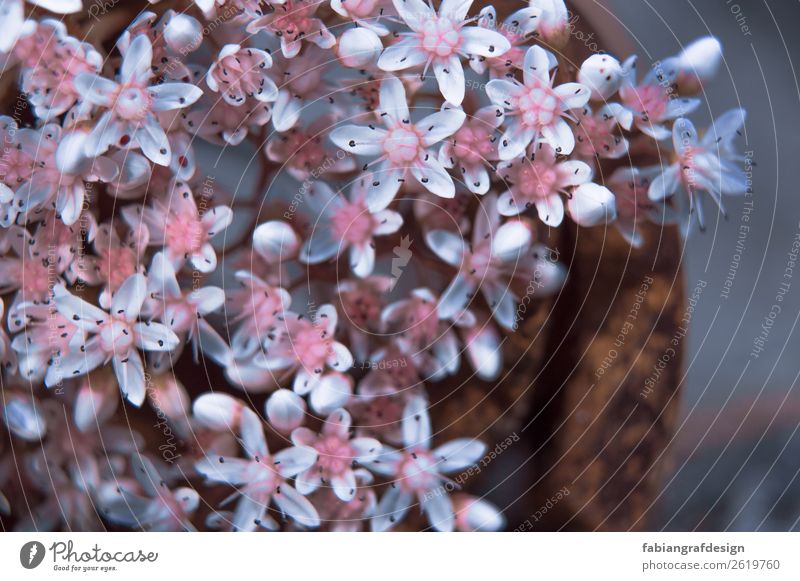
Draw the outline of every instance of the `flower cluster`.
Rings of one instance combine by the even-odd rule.
[[[521,296],[533,285],[544,293],[559,290],[567,273],[541,241],[542,232],[569,219],[582,227],[614,224],[633,246],[643,245],[642,222],[678,222],[693,213],[704,224],[703,199],[745,194],[749,186],[733,143],[746,118],[740,109],[723,114],[701,136],[687,117],[701,102],[694,96],[722,55],[715,39],[702,39],[638,79],[634,57],[622,63],[609,53],[590,56],[571,80],[563,56],[544,47],[568,43],[568,11],[561,0],[535,1],[499,22],[491,5],[474,14],[469,0],[330,0],[196,0],[190,4],[151,0],[154,12],[135,14],[112,42],[102,42],[49,16],[81,11],[81,0],[8,0],[0,8],[4,78],[17,81],[19,107],[0,119],[0,360],[3,386],[0,413],[14,452],[0,449],[0,513],[21,529],[95,530],[107,526],[152,530],[391,529],[418,507],[433,530],[491,530],[503,527],[502,513],[486,500],[451,491],[448,475],[474,466],[486,445],[469,437],[443,442],[431,422],[428,386],[453,377],[489,384],[502,376],[504,336],[518,328]],[[243,176],[207,170],[232,149],[250,159]],[[633,143],[673,161],[657,166],[633,166]],[[128,2],[107,9],[124,16]],[[256,182],[253,196],[238,191]]]

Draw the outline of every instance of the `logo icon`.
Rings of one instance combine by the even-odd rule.
[[[32,541],[24,544],[20,551],[20,561],[23,567],[27,569],[33,569],[40,565],[45,556],[45,548],[43,544],[37,541]]]

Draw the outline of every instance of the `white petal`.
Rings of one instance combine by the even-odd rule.
[[[668,167],[651,182],[648,191],[648,198],[653,201],[661,201],[673,195],[677,190],[680,184],[680,168],[676,165],[672,165]]]
[[[478,376],[484,380],[491,381],[498,377],[502,368],[502,352],[500,346],[500,338],[494,326],[487,324],[475,334],[472,335],[466,342],[467,355],[472,366]]]
[[[405,89],[401,81],[396,77],[392,76],[388,76],[381,82],[380,93],[380,112],[386,115],[396,122],[403,122],[409,120],[409,112]],[[412,0],[416,2],[419,0]]]
[[[387,160],[379,164],[372,173],[366,176],[367,188],[367,192],[365,200],[370,211],[375,212],[383,210],[392,202],[401,186],[401,181],[404,177],[406,173],[405,169],[392,166]]]
[[[213,430],[223,432],[234,431],[238,425],[242,409],[244,405],[241,401],[223,393],[206,393],[199,396],[194,402],[192,408],[194,417],[204,426]]]
[[[523,223],[518,221],[511,221],[502,225],[495,233],[491,243],[492,255],[503,262],[513,262],[518,260],[520,256],[528,247],[532,239],[532,235],[529,227]]]
[[[326,360],[326,364],[333,369],[343,372],[351,368],[354,362],[353,357],[348,348],[341,343],[337,342],[333,342],[331,345],[331,352]]]
[[[400,16],[412,30],[417,30],[423,26],[425,22],[435,19],[436,15],[432,8],[422,0],[393,0],[394,6]]]
[[[320,523],[319,515],[310,501],[300,494],[293,487],[286,485],[281,485],[281,493],[276,493],[273,497],[274,501],[281,510],[289,517],[295,520],[298,524],[308,527],[318,527]]]
[[[144,81],[152,76],[151,68],[153,55],[151,43],[147,35],[139,34],[131,43],[126,52],[122,62],[120,73],[120,78],[124,83],[133,80]]]
[[[388,46],[382,53],[379,58],[377,64],[379,68],[385,71],[392,72],[423,65],[427,60],[427,54],[420,48],[419,41],[415,38],[406,38]]]
[[[422,507],[423,512],[427,515],[429,522],[435,530],[443,532],[452,532],[455,524],[455,517],[452,502],[449,496],[445,492],[439,493],[441,489],[437,489],[431,494],[427,495],[423,498]]]
[[[434,449],[433,453],[437,460],[437,467],[438,471],[445,474],[464,469],[474,465],[479,461],[486,451],[486,445],[478,440],[466,438],[461,438],[449,442]]]
[[[452,266],[460,267],[462,262],[466,246],[462,237],[456,233],[445,230],[431,230],[426,235],[426,242],[431,250],[435,252],[439,258]]]
[[[180,340],[174,332],[165,325],[157,323],[138,323],[133,326],[137,340],[137,345],[140,349],[148,351],[172,351],[180,344]]]
[[[136,350],[132,349],[125,355],[118,354],[113,357],[113,366],[120,386],[120,390],[125,398],[132,404],[138,407],[143,403],[146,395],[144,369],[142,360],[139,354]]]
[[[290,478],[307,470],[313,466],[317,460],[318,454],[314,448],[303,446],[293,446],[280,451],[273,456],[273,460],[278,471],[283,478]]]
[[[516,314],[518,301],[510,289],[500,284],[487,283],[483,285],[482,290],[484,295],[492,310],[492,315],[497,322],[506,329],[513,329],[516,321]]]
[[[114,315],[123,315],[129,321],[135,320],[139,315],[143,303],[147,295],[147,282],[145,276],[139,273],[135,273],[127,278],[113,296],[111,307],[111,313]]]
[[[554,120],[552,124],[542,127],[541,131],[543,139],[559,154],[564,155],[568,155],[573,151],[575,143],[574,133],[568,123],[560,117]]]
[[[313,410],[321,414],[326,415],[346,404],[349,400],[352,394],[352,383],[346,376],[336,373],[330,373],[323,377],[318,384],[313,390],[310,397],[310,403]]]
[[[411,172],[418,182],[422,185],[430,192],[443,198],[455,198],[455,185],[450,175],[438,160],[431,156],[427,160],[418,162],[417,164],[411,167]]]
[[[696,147],[698,143],[698,133],[693,123],[689,120],[685,118],[678,118],[673,125],[673,146],[678,155],[683,155],[686,150]]]
[[[104,107],[112,107],[114,96],[119,86],[116,82],[110,80],[93,73],[81,73],[75,77],[74,82],[75,88],[84,99],[92,104]]]
[[[295,96],[287,90],[280,90],[278,96],[274,104],[272,114],[272,120],[276,131],[281,132],[287,131],[293,127],[299,119],[302,111],[303,101]]]
[[[155,163],[165,167],[169,166],[171,159],[171,147],[167,136],[162,127],[153,116],[143,122],[139,127],[134,135],[134,139],[139,145],[143,154],[149,159]]]
[[[498,149],[498,155],[501,160],[506,161],[511,160],[524,155],[526,149],[536,135],[536,131],[532,128],[516,122],[509,127],[501,137]]]
[[[473,26],[469,26],[462,29],[461,33],[463,40],[461,48],[465,53],[487,57],[498,57],[506,53],[511,47],[509,40],[503,35],[495,31],[480,27]]]
[[[374,235],[379,236],[392,234],[398,231],[403,226],[403,219],[400,213],[390,210],[381,210],[374,215],[377,224],[373,231]]]
[[[351,268],[354,274],[360,278],[364,278],[370,275],[374,268],[376,255],[374,246],[370,243],[351,246],[349,259]]]
[[[464,98],[465,90],[465,81],[463,68],[458,56],[453,55],[446,63],[439,60],[434,61],[433,66],[434,73],[437,80],[439,90],[447,102],[457,106],[461,105]]]
[[[511,104],[510,100],[512,96],[519,92],[522,88],[519,84],[507,79],[494,79],[487,83],[486,88],[487,95],[494,105],[506,109],[510,108]]]
[[[330,139],[338,146],[347,151],[357,155],[378,155],[383,151],[383,147],[382,143],[387,134],[386,130],[372,126],[372,127],[353,125],[346,125],[335,128],[330,134]]]
[[[550,82],[549,75],[550,65],[550,60],[546,50],[536,44],[527,50],[524,59],[523,74],[525,85],[534,84],[537,80],[549,86]]]
[[[405,516],[413,501],[413,497],[411,493],[403,490],[400,486],[395,486],[387,489],[375,510],[375,513],[370,522],[372,531],[377,532],[383,532],[392,528],[394,524],[402,520]]]
[[[555,87],[554,92],[561,100],[562,106],[567,109],[573,109],[583,107],[589,100],[591,96],[591,90],[586,86],[581,83],[566,83]]]
[[[418,128],[423,132],[423,142],[426,148],[456,133],[461,127],[466,119],[466,115],[462,109],[446,109],[427,116],[420,120],[417,124]]]
[[[432,436],[430,419],[427,408],[427,402],[421,397],[415,396],[410,398],[404,409],[402,423],[403,443],[408,449],[419,447],[428,448]]]
[[[263,459],[267,457],[269,453],[264,433],[262,421],[256,413],[248,407],[243,407],[241,411],[240,424],[240,430],[242,446],[249,457],[255,459]]]
[[[150,93],[154,98],[152,105],[152,111],[167,111],[190,106],[194,103],[202,96],[203,92],[199,87],[188,83],[169,82],[153,86],[148,89]]]

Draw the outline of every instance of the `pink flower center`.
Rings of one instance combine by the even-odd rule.
[[[117,116],[125,120],[132,121],[142,121],[151,110],[152,98],[146,89],[136,85],[127,85],[119,88],[114,103],[113,109]]]
[[[50,291],[49,287],[50,273],[51,267],[54,284],[56,275],[55,268],[55,263],[51,263],[49,267],[39,259],[29,258],[21,259],[22,265],[21,282],[25,300],[36,301],[45,300],[49,295]]]
[[[453,21],[446,17],[436,17],[425,21],[420,31],[416,33],[419,38],[421,48],[433,57],[446,58],[458,52],[461,45],[461,24]]]
[[[413,452],[408,452],[400,463],[398,471],[398,485],[404,490],[411,492],[422,492],[432,490],[442,481],[436,470],[436,461],[431,452],[424,450],[417,450]]]
[[[337,209],[331,220],[331,228],[336,238],[347,244],[358,245],[370,242],[373,235],[374,225],[374,219],[365,204],[345,204]]]
[[[517,175],[514,181],[516,187],[519,192],[525,196],[532,199],[544,199],[556,193],[559,179],[557,172],[554,167],[546,163],[538,161],[531,162],[523,160],[518,167]]]
[[[322,330],[309,323],[307,327],[303,328],[292,337],[292,342],[291,346],[300,362],[307,371],[316,373],[321,371],[324,367],[326,362],[332,351],[330,338],[325,337]]]
[[[477,164],[486,160],[493,150],[493,145],[491,141],[492,135],[487,129],[476,124],[469,124],[462,127],[454,136],[454,154],[458,159],[467,164]]]
[[[638,111],[644,120],[650,120],[657,121],[662,119],[666,111],[668,100],[668,96],[661,86],[649,84],[644,84],[633,89],[632,94],[626,91],[624,96],[624,100],[631,109]]]
[[[421,138],[415,126],[409,124],[398,126],[390,130],[384,139],[383,145],[384,151],[390,161],[396,165],[401,166],[405,166],[418,159],[424,150]]]
[[[532,84],[526,86],[524,91],[512,99],[512,106],[519,110],[522,123],[529,127],[539,129],[552,124],[560,113],[561,101],[550,86],[543,83],[536,78]]]
[[[351,469],[353,458],[353,451],[348,441],[335,436],[329,436],[319,439],[315,446],[319,454],[317,465],[321,468],[328,478],[342,474]]]
[[[206,237],[206,233],[205,228],[198,217],[183,213],[181,214],[171,214],[166,223],[165,241],[168,247],[174,252],[181,255],[191,255],[198,251],[204,242]]]
[[[102,348],[108,353],[124,357],[133,346],[134,342],[134,332],[132,328],[132,324],[123,317],[114,315],[109,321],[101,326],[99,335]]]
[[[466,276],[476,281],[489,280],[496,278],[499,261],[491,255],[491,244],[485,244],[475,249],[475,252],[467,255],[465,260]]]

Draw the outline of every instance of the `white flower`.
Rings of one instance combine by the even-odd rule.
[[[187,107],[199,99],[203,91],[193,84],[172,82],[151,85],[153,78],[152,66],[153,52],[150,40],[144,35],[139,35],[133,40],[124,56],[118,77],[116,82],[92,73],[82,73],[75,78],[75,85],[86,102],[105,109],[87,140],[85,147],[86,154],[93,157],[103,153],[113,145],[125,149],[139,147],[144,155],[156,164],[167,166],[171,160],[171,151],[168,138],[157,117],[157,113]]]
[[[508,329],[513,328],[517,297],[509,287],[517,266],[530,246],[532,238],[530,227],[520,221],[510,221],[500,226],[496,196],[490,195],[485,197],[477,210],[471,244],[467,244],[459,234],[445,230],[431,230],[426,236],[426,242],[439,258],[458,269],[458,273],[439,299],[438,310],[439,318],[451,318],[467,307],[477,290],[481,289],[498,323]]]
[[[590,181],[593,174],[592,168],[584,162],[576,160],[558,161],[554,151],[549,145],[538,144],[531,156],[499,163],[497,171],[508,189],[498,199],[498,210],[501,215],[508,216],[518,215],[528,209],[535,206],[540,219],[549,226],[556,227],[561,224],[564,214],[564,206],[561,195],[571,195],[572,189]]]
[[[744,159],[735,150],[732,143],[745,121],[745,111],[741,109],[733,109],[717,118],[701,139],[691,121],[684,118],[677,119],[673,127],[673,144],[677,158],[674,163],[664,168],[660,175],[653,180],[647,193],[651,201],[661,201],[671,196],[681,189],[688,195],[690,203],[690,211],[696,212],[701,229],[705,227],[703,204],[697,193],[704,192],[710,195],[724,214],[722,195],[742,195],[749,191],[747,176],[737,163]]]
[[[484,455],[485,445],[477,440],[467,439],[456,439],[430,451],[432,437],[430,420],[425,400],[420,397],[412,397],[404,410],[402,422],[403,442],[405,447],[398,451],[384,445],[384,453],[368,465],[369,469],[383,476],[393,478],[392,484],[383,495],[371,520],[372,531],[386,531],[403,518],[417,498],[433,529],[450,533],[455,528],[455,517],[453,504],[444,485],[448,480],[444,475],[468,468],[476,463]]]
[[[550,73],[550,58],[545,50],[538,46],[533,46],[526,52],[523,70],[523,85],[516,80],[496,79],[489,81],[486,89],[489,97],[495,105],[506,110],[507,129],[501,138],[499,149],[500,160],[508,160],[521,156],[532,141],[537,143],[540,139],[551,145],[559,154],[566,155],[571,153],[576,142],[571,128],[563,117],[569,117],[568,111],[585,105],[590,97],[590,90],[580,83],[566,83],[553,88]]]
[[[465,81],[461,58],[470,55],[493,57],[502,55],[512,47],[508,39],[496,31],[476,26],[466,26],[465,18],[473,0],[443,0],[437,14],[432,7],[421,0],[392,0],[396,10],[413,32],[400,34],[400,41],[386,48],[378,61],[378,66],[383,70],[392,72],[424,65],[425,69],[432,66],[441,93],[447,101],[457,106],[463,102],[465,91]]]
[[[445,109],[427,116],[416,123],[411,123],[405,90],[401,81],[392,75],[382,81],[380,91],[380,111],[387,129],[379,128],[373,125],[366,126],[348,125],[335,128],[330,135],[333,142],[341,148],[358,155],[375,155],[380,156],[372,163],[377,165],[368,178],[366,199],[369,209],[382,210],[392,200],[409,173],[429,191],[442,197],[451,198],[455,196],[455,186],[451,177],[431,150],[432,146],[455,133],[462,125],[466,117],[465,113],[459,109]]]
[[[139,406],[145,399],[145,376],[143,362],[137,349],[148,351],[169,351],[175,349],[180,341],[173,331],[163,324],[138,321],[140,311],[147,295],[145,276],[137,273],[127,279],[113,297],[109,313],[73,295],[60,285],[55,288],[55,303],[57,311],[91,336],[80,347],[53,360],[45,378],[45,384],[49,387],[59,383],[62,379],[84,375],[111,360],[123,395],[133,404]]]
[[[272,57],[265,51],[236,44],[227,44],[220,51],[216,59],[209,69],[206,78],[206,83],[212,91],[220,93],[223,99],[232,106],[240,106],[249,97],[260,102],[274,102],[278,97],[278,88],[266,72],[272,65]]]
[[[349,199],[343,195],[335,193],[326,183],[318,181],[306,191],[306,199],[313,210],[318,213],[318,218],[309,236],[300,253],[300,261],[309,264],[317,264],[341,255],[344,251],[349,249],[350,266],[356,275],[363,278],[371,274],[375,263],[375,248],[374,237],[395,233],[403,224],[402,216],[394,211],[374,206],[368,207],[365,200],[366,192],[366,185],[363,178],[352,185],[350,192]]]
[[[582,63],[578,76],[578,81],[590,88],[592,93],[591,98],[595,100],[605,101],[618,91],[622,83],[623,71],[621,63],[611,55],[605,54],[593,54]]]
[[[318,513],[312,504],[285,480],[308,469],[317,459],[317,453],[313,448],[296,446],[287,448],[273,455],[269,452],[261,420],[249,407],[241,408],[240,429],[241,442],[246,458],[207,456],[196,464],[195,469],[210,481],[237,487],[233,498],[239,497],[233,517],[234,530],[252,531],[259,527],[277,531],[278,523],[266,513],[268,506],[274,502],[282,512],[303,526],[316,528],[320,523]]]
[[[316,463],[296,477],[296,488],[301,494],[309,495],[321,486],[330,486],[337,498],[344,502],[350,502],[355,497],[357,486],[356,475],[354,469],[356,464],[365,464],[374,460],[380,453],[382,448],[380,442],[373,438],[365,437],[351,437],[350,431],[352,420],[350,415],[345,409],[337,409],[327,418],[319,435],[304,427],[299,427],[290,434],[294,445],[314,448],[318,454]]]

